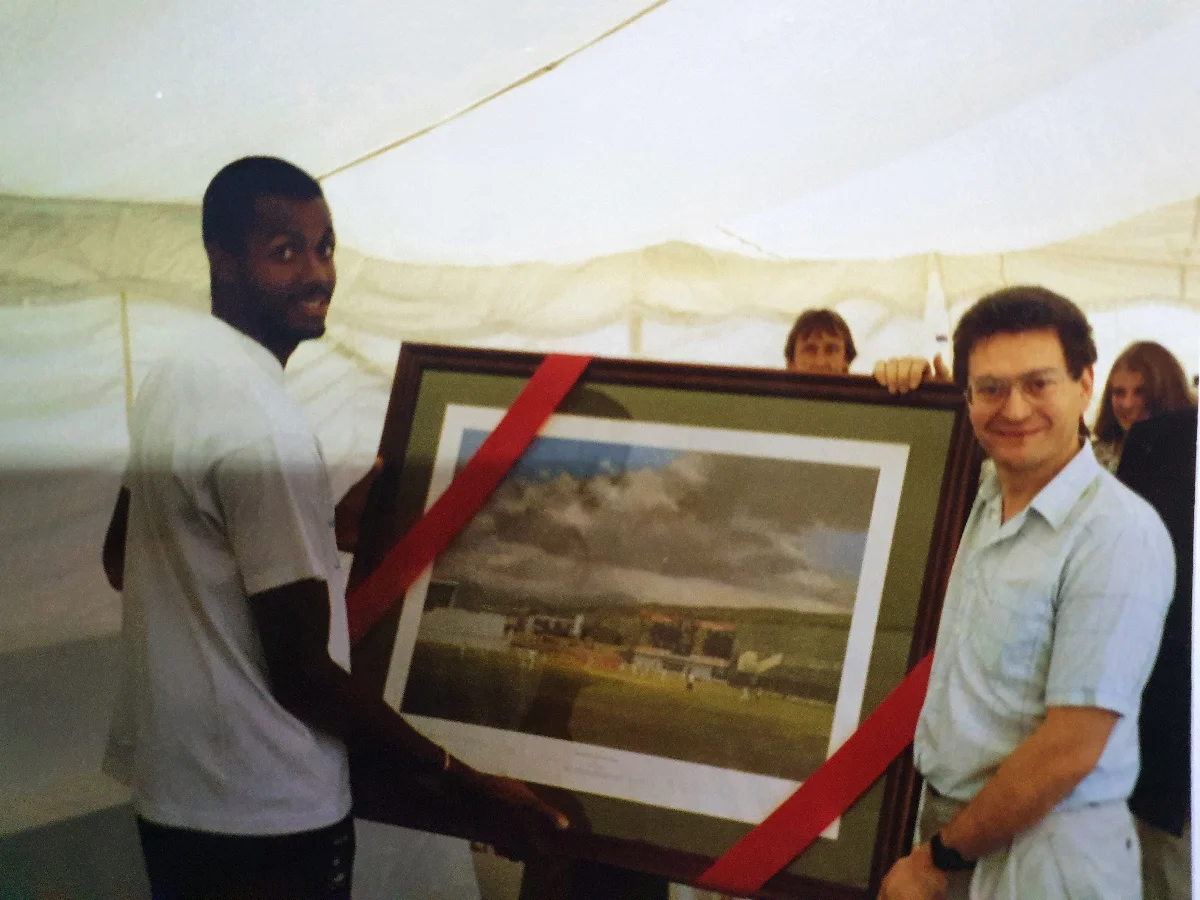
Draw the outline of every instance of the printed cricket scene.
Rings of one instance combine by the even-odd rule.
[[[488,501],[406,597],[384,696],[418,728],[475,766],[540,783],[747,822],[759,822],[856,729],[908,450],[902,445],[558,415],[552,418]],[[500,419],[501,410],[451,405],[446,412],[430,494],[432,503]]]

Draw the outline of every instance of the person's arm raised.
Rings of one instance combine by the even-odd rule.
[[[920,384],[926,381],[947,382],[951,380],[951,375],[939,353],[931,363],[923,357],[895,357],[877,362],[873,370],[873,375],[877,382],[888,389],[889,393],[896,394],[906,393],[917,388]]]

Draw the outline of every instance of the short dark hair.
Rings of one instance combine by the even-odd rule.
[[[844,343],[846,364],[852,363],[857,354],[852,335],[848,325],[838,313],[828,308],[806,310],[796,320],[785,342],[784,351],[785,362],[791,362],[794,356],[794,348],[798,340],[820,333],[827,333],[839,335]]]
[[[1001,333],[1017,333],[1039,330],[1055,330],[1062,347],[1068,371],[1072,379],[1078,380],[1086,367],[1095,363],[1097,355],[1091,326],[1083,312],[1071,301],[1041,286],[1016,286],[997,291],[980,299],[960,319],[953,336],[953,377],[959,387],[966,388],[969,356],[976,343]]]
[[[202,205],[202,234],[205,245],[213,243],[234,254],[241,254],[246,233],[253,221],[255,200],[263,195],[280,195],[301,200],[315,199],[323,196],[319,183],[300,168],[280,158],[261,156],[248,156],[226,165],[212,179],[205,192]]]
[[[1101,405],[1096,421],[1095,434],[1098,440],[1113,441],[1123,438],[1123,430],[1116,418],[1112,403],[1112,379],[1115,372],[1122,369],[1136,372],[1142,376],[1145,407],[1150,416],[1194,406],[1195,400],[1189,386],[1187,377],[1180,362],[1167,348],[1154,341],[1139,341],[1130,345],[1114,361],[1105,384]]]

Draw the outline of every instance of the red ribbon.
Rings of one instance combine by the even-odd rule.
[[[356,642],[401,598],[426,568],[475,514],[534,438],[539,430],[578,379],[591,360],[590,356],[551,354],[546,356],[498,424],[421,519],[402,537],[370,575],[346,597],[350,643]]]
[[[753,893],[804,850],[861,795],[912,740],[928,682],[932,656],[925,656],[842,746],[783,803],[704,872],[700,880],[704,886],[728,893]],[[351,642],[357,641],[401,597],[476,512],[514,464],[590,362],[587,356],[548,354],[493,431],[425,514],[387,554],[378,567],[346,599]]]
[[[928,683],[933,653],[927,654],[832,756],[760,824],[742,838],[701,875],[700,882],[707,887],[727,893],[746,894],[754,892],[804,850],[863,793],[912,740]]]

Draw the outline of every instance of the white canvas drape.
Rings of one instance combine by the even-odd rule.
[[[892,314],[922,316],[935,274],[945,297],[973,297],[1011,283],[1040,283],[1061,291],[1090,311],[1113,308],[1156,297],[1190,307],[1200,302],[1200,199],[1188,199],[1063,242],[1012,252],[960,255],[934,253],[888,259],[791,260],[758,258],[676,242],[574,263],[533,262],[491,266],[441,265],[398,262],[367,256],[347,246],[338,250],[339,289],[329,322],[336,327],[392,339],[460,341],[514,330],[535,337],[572,335],[627,321],[636,314],[656,321],[698,323],[745,317],[777,322],[790,321],[799,309],[868,299]],[[0,304],[45,304],[115,292],[201,310],[207,306],[207,265],[199,239],[199,212],[195,206],[36,199],[0,195]]]

